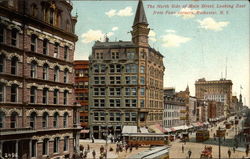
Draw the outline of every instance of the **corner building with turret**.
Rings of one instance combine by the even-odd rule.
[[[131,32],[132,36],[132,41],[120,41],[110,42],[107,37],[104,42],[96,41],[92,49],[92,55],[90,56],[89,85],[89,111],[90,133],[91,137],[98,138],[106,138],[106,135],[113,135],[116,139],[121,135],[122,129],[125,125],[142,127],[157,124],[162,124],[163,100],[163,78],[165,68],[163,64],[163,55],[150,46],[148,42],[148,36],[150,29],[148,28],[148,24],[142,1],[139,0]]]
[[[78,37],[74,34],[75,25],[77,21],[76,17],[71,17],[72,4],[66,0],[2,0],[0,3],[0,158],[33,159],[48,159],[71,158],[74,152],[78,150],[78,139],[79,135],[77,106],[74,102],[73,87],[74,76],[73,73],[73,63],[75,43]]]

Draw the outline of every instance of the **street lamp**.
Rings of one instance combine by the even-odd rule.
[[[220,127],[220,125],[217,131],[217,135],[219,142],[219,159],[221,159],[221,137],[224,137],[225,136],[225,132],[224,128],[223,131]]]

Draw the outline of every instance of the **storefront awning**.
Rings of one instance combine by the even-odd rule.
[[[137,126],[126,126],[128,125],[124,126],[122,130],[122,134],[136,133],[137,133]]]
[[[80,133],[89,133],[89,130],[81,130]]]

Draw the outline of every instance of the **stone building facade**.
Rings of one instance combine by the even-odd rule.
[[[121,134],[122,129],[124,125],[139,126],[144,126],[158,123],[162,124],[163,100],[163,77],[164,73],[163,56],[162,54],[149,46],[148,41],[149,28],[142,1],[140,0],[138,4],[136,13],[131,33],[132,35],[132,41],[123,41],[109,42],[107,37],[105,42],[96,41],[92,49],[92,54],[90,57],[90,78],[89,82],[90,86],[89,101],[89,114],[91,135],[92,135],[96,138],[105,138],[106,134],[111,134],[117,137]]]
[[[74,47],[77,37],[74,33],[74,29],[76,22],[76,18],[71,16],[72,5],[66,0],[59,1],[39,0],[5,0],[0,2],[0,157],[14,157],[19,159],[34,158],[40,159],[45,158],[56,158],[71,157],[78,144],[79,130],[77,127],[77,106],[74,102],[73,85],[74,78],[73,69]]]
[[[80,113],[80,123],[83,130],[82,130],[80,134],[80,138],[85,138],[89,137],[89,133],[88,116],[88,103],[89,83],[89,61],[87,60],[76,60],[75,62],[74,60],[75,78],[75,99],[78,104],[79,102],[81,106]]]
[[[197,80],[195,83],[195,94],[197,98],[198,99],[202,99],[211,100],[219,102],[223,102],[225,105],[226,110],[225,114],[226,114],[230,113],[230,109],[232,109],[232,86],[233,84],[231,80],[222,79],[218,80],[208,81],[207,82],[205,78],[204,78]]]
[[[173,127],[186,125],[187,108],[186,104],[185,99],[177,96],[174,89],[170,88],[172,89],[164,89],[165,94],[164,97],[164,101],[163,120],[163,125],[165,128],[169,128]]]

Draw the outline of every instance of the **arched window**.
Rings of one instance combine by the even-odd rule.
[[[32,104],[36,103],[36,100],[37,88],[33,86],[30,88],[30,103],[34,103]]]
[[[3,102],[4,102],[5,98],[5,85],[1,83],[0,84],[0,103]]]
[[[17,102],[18,98],[18,92],[17,94],[18,86],[19,85],[13,84],[11,86],[11,102]]]
[[[11,63],[11,74],[16,75],[17,73],[18,59],[15,55],[13,58],[12,56]]]
[[[54,47],[54,58],[58,58],[59,56],[59,43],[55,42]]]
[[[10,121],[11,119],[10,123],[10,127],[13,128],[17,128],[17,119],[18,115],[17,112],[12,112],[11,114]]]
[[[48,152],[49,148],[49,139],[47,138],[45,139],[43,139],[43,149],[42,154],[44,155],[48,155],[49,150]]]
[[[49,71],[49,67],[47,63],[46,62],[43,66],[43,78],[44,80],[48,80]]]
[[[4,128],[5,118],[5,113],[1,111],[0,112],[0,128]]]
[[[64,70],[64,83],[67,83],[68,81],[68,72],[69,72],[67,68]]]
[[[53,118],[53,127],[56,128],[58,127],[58,122],[59,118],[58,120],[59,116],[58,112],[55,112]]]
[[[3,72],[4,72],[5,66],[5,56],[2,54],[0,54],[0,73]]]
[[[48,39],[44,39],[43,42],[43,54],[48,55],[49,49],[48,50],[49,43]]]
[[[32,52],[36,52],[37,46],[37,36],[33,34],[31,36],[31,50]]]
[[[64,92],[64,99],[63,97],[64,101],[64,105],[67,105],[68,103],[68,91],[66,89]]]
[[[68,113],[66,112],[64,113],[63,122],[63,126],[64,128],[68,127]]]
[[[32,4],[31,7],[31,15],[35,17],[37,16],[37,13],[38,9],[36,5],[37,4]]]
[[[54,23],[54,10],[51,8],[49,13],[50,13],[49,17],[50,16],[49,22],[52,26]]]
[[[11,45],[14,46],[19,46],[17,45],[18,43],[18,30],[14,28],[14,29],[11,30]]]
[[[54,81],[57,82],[59,81],[59,67],[57,66],[55,66],[54,71]]]
[[[59,97],[59,91],[60,90],[56,89],[54,91],[54,104],[58,104],[59,102],[58,103]]]
[[[43,88],[43,104],[48,104],[48,88]]]
[[[31,63],[31,67],[30,74],[31,78],[36,78],[37,72],[37,65],[36,61],[32,61]]]
[[[42,118],[42,124],[43,128],[48,128],[48,120],[49,114],[46,112],[44,112]]]
[[[37,114],[34,112],[32,112],[30,116],[30,126],[31,128],[35,128],[36,122],[36,118]]]
[[[64,48],[64,60],[68,60],[68,54],[69,48],[70,47],[66,46]]]

